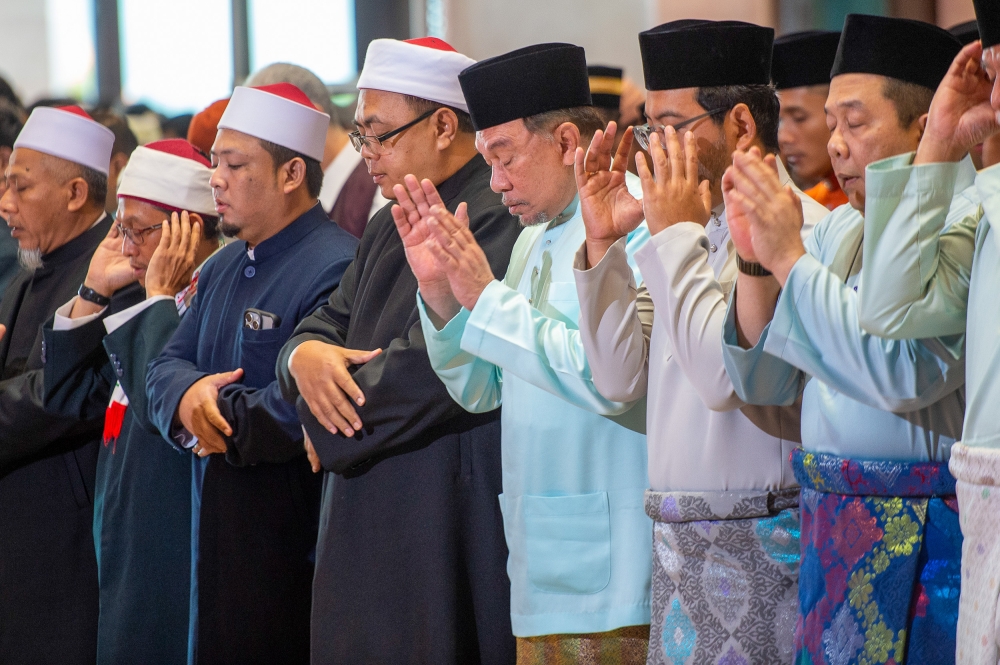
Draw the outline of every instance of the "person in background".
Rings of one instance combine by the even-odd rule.
[[[92,257],[84,285],[107,298],[137,281],[142,289],[133,289],[135,304],[112,315],[106,306],[76,297],[57,310],[52,324],[46,324],[45,409],[62,417],[104,418],[103,444],[98,453],[93,525],[100,591],[97,660],[101,665],[140,663],[182,663],[195,651],[190,624],[191,590],[191,533],[192,457],[166,446],[149,420],[145,387],[147,366],[161,351],[195,298],[201,266],[220,247],[218,225],[210,184],[211,170],[209,160],[183,139],[157,141],[137,148],[121,176],[117,224]]]
[[[305,663],[309,656],[309,620],[316,545],[320,482],[311,472],[304,450],[301,425],[294,407],[282,399],[274,372],[278,353],[299,322],[326,301],[355,255],[357,240],[329,221],[317,200],[322,178],[320,163],[328,120],[295,85],[281,83],[259,88],[237,87],[222,119],[212,153],[215,165],[210,182],[222,233],[241,239],[226,246],[200,271],[197,296],[158,358],[151,362],[146,376],[150,421],[179,451],[195,454],[192,512],[200,519],[191,538],[196,557],[196,660],[200,663]]]
[[[226,98],[214,102],[204,109],[193,116],[186,135],[188,141],[206,155],[209,155],[218,131],[218,124],[228,105],[230,99]]]
[[[90,114],[95,120],[109,129],[114,133],[115,138],[110,165],[106,206],[106,210],[111,216],[116,213],[118,206],[117,187],[122,172],[130,157],[139,144],[125,117],[108,107],[99,107],[92,110]]]
[[[22,109],[6,99],[0,98],[0,198],[7,189],[6,172],[16,139],[23,126],[24,118]],[[7,285],[20,268],[17,257],[18,251],[18,242],[11,235],[10,229],[3,223],[0,227],[0,295],[4,291]]]
[[[186,139],[193,116],[194,115],[189,113],[172,117],[164,120],[162,124],[163,139],[175,138]]]
[[[588,77],[593,105],[602,119],[604,126],[613,121],[619,124],[621,113],[621,101],[623,89],[623,72],[622,68],[600,65],[588,65]],[[617,136],[615,148],[621,139]]]
[[[23,102],[11,85],[4,77],[0,76],[0,98],[10,103],[15,107],[19,109],[23,112]]]
[[[381,194],[359,152],[352,148],[346,131],[337,120],[337,112],[326,87],[319,78],[308,69],[288,63],[274,63],[252,74],[245,85],[266,85],[282,82],[294,84],[304,91],[313,103],[331,118],[327,133],[321,165],[324,172],[323,186],[319,196],[320,203],[333,221],[357,238],[361,238],[369,219],[388,202]]]
[[[314,470],[325,470],[312,616],[312,652],[315,663],[354,663],[364,653],[368,663],[512,665],[516,656],[510,621],[510,584],[499,495],[502,491],[500,412],[469,415],[453,402],[431,368],[416,303],[417,278],[406,263],[414,248],[400,239],[390,209],[382,208],[363,235],[356,259],[327,303],[301,324],[281,353],[277,370],[284,397],[295,403],[314,453]],[[495,269],[504,270],[519,227],[489,188],[489,167],[475,151],[474,132],[457,74],[474,62],[435,37],[403,41],[380,38],[370,42],[358,84],[360,90],[353,141],[385,194],[394,197],[408,174],[416,174],[439,187],[443,204],[453,210],[464,200],[471,227]],[[407,207],[409,218],[419,212]]]
[[[802,399],[802,447],[792,452],[792,468],[802,489],[798,619],[795,634],[795,662],[849,662],[954,663],[960,570],[961,534],[955,500],[955,480],[947,469],[953,443],[961,437],[964,406],[965,352],[963,335],[889,340],[868,335],[859,324],[859,301],[885,291],[885,282],[862,277],[872,244],[866,217],[876,212],[867,194],[873,162],[894,156],[895,163],[909,163],[924,131],[931,97],[961,46],[947,31],[924,22],[851,13],[846,19],[831,80],[827,105],[832,163],[851,202],[826,215],[803,243],[801,206],[775,176],[776,162],[753,151],[736,156],[724,182],[733,240],[742,261],[755,269],[740,273],[722,334],[727,372],[741,398],[752,404],[783,405]],[[967,158],[948,181],[934,181],[933,188],[967,190],[976,172]],[[956,222],[979,207],[975,196],[957,195],[949,202]]]
[[[780,100],[780,120],[778,136],[781,158],[795,183],[809,196],[830,210],[849,202],[833,171],[827,145],[830,138],[825,109],[830,77],[840,38],[840,32],[808,31],[782,36],[774,41],[771,76]]]
[[[112,219],[104,210],[108,171],[114,135],[78,107],[35,108],[15,142],[6,172],[7,188],[0,201],[0,210],[18,243],[21,268],[7,287],[0,303],[0,324],[7,330],[0,342],[0,573],[0,663],[94,664],[98,615],[98,580],[92,531],[95,472],[103,418],[56,417],[44,411],[42,390],[45,355],[40,329],[58,307],[78,292],[83,298],[98,299],[115,311],[118,305],[82,286],[92,254],[111,230]]]
[[[651,524],[642,507],[647,478],[644,401],[615,401],[598,394],[577,328],[580,308],[572,276],[573,257],[586,236],[574,167],[576,154],[603,126],[592,104],[583,47],[552,42],[530,46],[479,62],[458,75],[477,131],[477,147],[492,169],[491,185],[523,226],[505,275],[492,269],[462,216],[440,208],[422,215],[415,229],[400,225],[404,240],[417,246],[407,256],[420,284],[418,304],[431,364],[455,401],[472,414],[502,407],[503,491],[501,506],[510,555],[511,623],[517,642],[519,664],[575,662],[594,652],[623,665],[646,662],[650,612]],[[625,242],[629,261],[650,236],[638,221]],[[622,176],[637,195],[638,178]]]

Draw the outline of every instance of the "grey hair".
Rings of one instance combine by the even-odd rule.
[[[311,71],[303,67],[288,63],[274,63],[263,68],[252,74],[243,85],[251,87],[270,85],[278,83],[289,83],[296,86],[321,110],[329,115],[331,124],[338,124],[337,113],[328,90],[326,86],[318,76]]]

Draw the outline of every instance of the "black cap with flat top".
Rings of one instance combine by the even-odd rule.
[[[773,29],[739,21],[717,21],[686,19],[663,24],[639,34],[639,39],[646,89],[652,91],[687,88],[761,84],[766,85],[770,82],[772,47],[774,36]]]
[[[1000,43],[1000,3],[996,0],[973,0],[977,19],[978,26],[983,48],[986,49]]]
[[[831,77],[854,73],[881,75],[935,90],[963,45],[948,31],[931,24],[914,20],[858,14],[849,14],[846,19]]]
[[[592,105],[585,53],[582,47],[561,43],[549,43],[530,46],[478,62],[459,73],[459,80],[476,131],[552,110]]]
[[[620,102],[623,85],[623,68],[599,65],[589,65],[588,69],[589,83],[593,105],[602,108],[618,110],[620,106]]]
[[[805,31],[790,34],[777,38],[774,42],[771,70],[771,79],[778,90],[817,85],[829,84],[830,74],[836,56],[841,33],[833,31]]]
[[[948,28],[948,31],[960,41],[963,46],[968,44],[976,40],[980,39],[979,30],[977,21],[973,20],[967,22],[961,23]]]

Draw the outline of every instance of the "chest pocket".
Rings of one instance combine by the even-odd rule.
[[[288,337],[288,333],[279,328],[268,330],[253,330],[242,326],[239,339],[239,365],[244,371],[243,385],[254,388],[263,388],[275,380],[275,364],[281,348]]]

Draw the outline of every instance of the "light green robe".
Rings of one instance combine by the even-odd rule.
[[[941,163],[912,166],[912,154],[875,163],[868,167],[868,198],[877,205],[866,219],[866,247],[872,247],[863,271],[866,279],[879,284],[879,289],[864,295],[859,313],[862,325],[871,332],[893,338],[912,336],[916,337],[967,332],[967,404],[962,443],[969,446],[1000,448],[1000,273],[1000,236],[991,229],[991,220],[1000,220],[1000,164],[977,173],[974,185],[953,195],[955,175],[963,166],[959,163]]]

